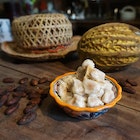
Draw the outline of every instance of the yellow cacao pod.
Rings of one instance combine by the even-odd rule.
[[[107,23],[92,28],[90,29],[82,35],[81,39],[78,44],[78,49],[79,56],[83,59],[89,58],[93,60],[98,68],[103,69],[101,70],[108,71],[119,70],[135,62],[139,59],[140,53],[140,30],[137,28],[131,25],[123,23]]]

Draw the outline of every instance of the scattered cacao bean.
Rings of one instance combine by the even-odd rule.
[[[2,94],[3,96],[3,89],[0,88],[0,96]]]
[[[120,85],[122,86],[122,90],[126,92],[131,94],[135,94],[136,92],[134,88],[131,86],[137,86],[137,82],[131,79],[121,79],[123,78],[117,80]]]
[[[137,82],[131,79],[126,79],[126,83],[127,82],[132,86],[137,86],[138,85]]]
[[[13,95],[13,97],[18,97],[23,98],[21,97],[26,97],[26,93],[24,92],[15,92],[11,95]]]
[[[27,95],[35,92],[36,91],[31,88],[27,88],[27,89],[26,91]]]
[[[31,78],[30,85],[35,86],[37,86],[38,85],[38,81],[36,79],[32,79]]]
[[[34,94],[36,94],[36,91],[33,89],[29,89],[26,91],[27,95]]]
[[[15,112],[18,108],[19,107],[19,103],[15,103],[17,104],[14,104],[8,107],[7,108],[4,113],[6,114],[4,115],[10,115]]]
[[[27,105],[23,111],[24,114],[28,114],[27,113],[35,111],[38,107],[38,105],[36,104],[27,104]]]
[[[23,111],[24,115],[22,117],[17,123],[17,124],[21,125],[29,123],[35,119],[37,115],[36,111],[39,106],[43,100],[46,96],[46,90],[42,87],[36,85],[41,84],[43,84],[47,82],[49,82],[48,81],[47,77],[43,77],[38,80],[34,79],[31,79],[30,82],[28,77],[24,77],[20,79],[19,78],[18,85],[13,84],[11,85],[7,84],[7,87],[4,86],[4,88],[0,88],[0,107],[2,107],[4,105],[8,106],[7,107],[5,111],[4,110],[5,115],[10,115],[16,111],[19,107],[19,102],[22,97],[28,97],[29,101],[27,105],[26,106]],[[14,79],[10,77],[7,77],[2,79],[3,83],[13,83],[14,81]],[[33,87],[34,86],[36,87]]]
[[[37,114],[36,112],[30,112],[28,113],[23,115],[19,121],[16,123],[19,125],[25,125],[31,122],[36,118]]]
[[[26,91],[26,87],[27,89],[26,85],[20,85],[16,87],[14,91],[17,92],[22,92]]]
[[[131,86],[126,86],[122,87],[122,90],[131,94],[135,94],[136,93],[135,89]]]
[[[45,83],[49,80],[48,79],[47,77],[41,77],[43,78],[39,79],[38,83],[41,84]]]
[[[0,97],[0,107],[1,107],[5,104],[8,99],[8,94],[6,94]]]
[[[9,77],[3,79],[3,83],[13,83],[14,81],[14,79]]]
[[[39,104],[41,100],[41,99],[37,97],[38,98],[32,98],[29,102],[29,104]]]
[[[129,85],[126,81],[125,79],[118,79],[118,83],[123,87]]]
[[[7,92],[11,92],[15,90],[16,86],[14,85],[9,85],[6,89]]]
[[[40,87],[38,87],[34,90],[39,94],[44,94],[44,89]]]
[[[28,82],[29,78],[27,77],[25,77],[19,80],[19,84],[26,84]]]
[[[40,94],[43,95],[48,95],[49,91],[49,87],[45,87],[47,88],[44,88],[42,93]]]
[[[28,94],[28,99],[31,100],[33,98],[40,98],[40,94],[36,93],[32,93]]]
[[[8,106],[18,103],[20,99],[20,97],[13,97],[12,99],[8,100],[7,101],[6,105]]]
[[[0,89],[0,96],[2,96],[7,93],[6,90]]]

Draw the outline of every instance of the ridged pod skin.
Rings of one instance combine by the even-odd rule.
[[[78,44],[78,50],[79,56],[83,59],[89,58],[93,60],[95,63],[97,67],[106,72],[119,70],[135,62],[139,59],[140,53],[140,30],[137,28],[131,25],[123,23],[107,23],[92,28],[85,32],[82,37]]]

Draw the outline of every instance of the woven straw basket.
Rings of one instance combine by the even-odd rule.
[[[72,25],[71,23],[65,15],[57,13],[52,13],[54,14],[39,14],[23,16],[20,17],[15,19],[14,20],[12,23],[12,30],[15,42],[17,43],[17,45],[26,49],[41,49],[52,46],[61,45],[63,44],[68,45],[70,42],[72,35]]]

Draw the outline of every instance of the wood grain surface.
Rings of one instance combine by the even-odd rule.
[[[125,79],[130,78],[138,82],[138,86],[134,87],[136,91],[136,94],[131,94],[124,92],[122,93],[123,95],[122,99],[111,109],[108,112],[96,119],[88,120],[81,120],[68,116],[55,102],[49,95],[44,99],[42,103],[37,110],[37,117],[34,121],[29,124],[25,125],[17,125],[16,122],[21,116],[26,105],[28,101],[26,98],[21,99],[19,109],[11,115],[9,116],[4,115],[5,106],[0,108],[0,140],[95,140],[140,140],[140,79],[140,60],[124,70],[112,73],[106,73],[115,78],[123,78]],[[40,62],[26,62],[19,60],[15,60],[0,52],[0,87],[4,88],[5,84],[2,83],[2,79],[6,77],[14,77],[16,85],[21,77],[26,77],[38,79],[45,76],[49,78],[49,82],[45,85],[48,93],[49,91],[49,85],[52,80],[57,76],[66,72],[75,71],[79,65],[81,65],[79,58],[72,55],[67,58],[57,60]]]

